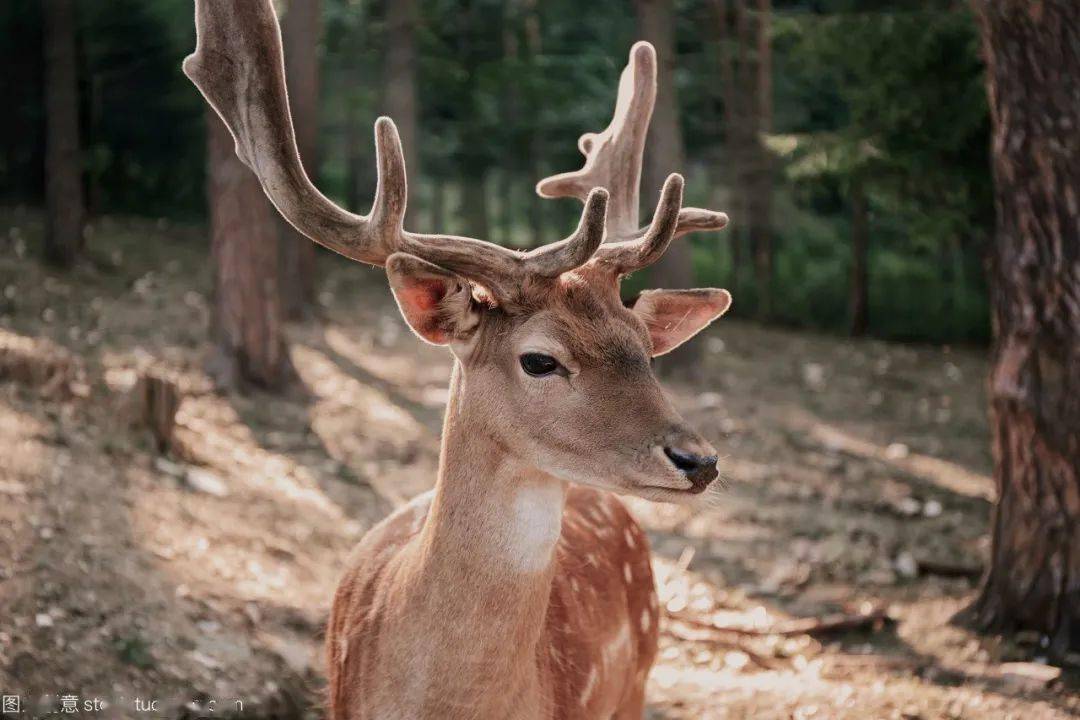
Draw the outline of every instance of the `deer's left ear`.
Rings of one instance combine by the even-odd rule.
[[[456,340],[466,340],[479,323],[479,313],[472,300],[472,289],[468,281],[445,269],[410,254],[394,253],[386,260],[386,270],[395,299],[404,318],[414,332],[427,342],[438,345],[447,345]]]
[[[666,354],[691,338],[728,310],[731,304],[731,295],[724,289],[693,289],[689,290],[651,290],[642,292],[632,307],[632,311],[640,317],[646,325],[651,336],[653,348],[652,353],[653,357]]]

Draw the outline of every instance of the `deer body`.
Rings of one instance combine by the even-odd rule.
[[[721,229],[725,214],[681,206],[683,178],[669,176],[649,226],[638,229],[638,196],[642,153],[656,92],[656,53],[648,43],[635,44],[620,81],[615,113],[607,130],[579,138],[584,168],[541,180],[536,191],[546,197],[571,196],[585,203],[580,225],[568,238],[523,254],[472,238],[412,233],[402,228],[408,189],[396,127],[385,117],[375,123],[378,186],[371,212],[363,217],[347,212],[318,192],[300,165],[289,114],[279,27],[270,0],[196,0],[197,47],[183,68],[232,131],[239,157],[252,169],[280,214],[308,237],[354,260],[384,267],[401,314],[420,339],[449,348],[455,359],[435,490],[395,513],[369,532],[353,552],[335,597],[327,635],[330,713],[337,720],[635,720],[642,717],[645,684],[657,647],[657,605],[646,538],[612,492],[677,503],[702,492],[717,477],[715,450],[677,414],[653,375],[649,360],[679,346],[725,312],[732,300],[726,290],[652,290],[625,304],[620,295],[620,279],[657,261],[673,239],[692,231]]]
[[[394,513],[361,540],[336,594],[327,639],[330,694],[335,718],[641,718],[646,677],[657,648],[657,608],[647,540],[621,503],[610,494],[575,486],[507,460],[495,441],[466,420],[455,422],[462,398],[457,368],[447,417],[445,449],[437,488]]]

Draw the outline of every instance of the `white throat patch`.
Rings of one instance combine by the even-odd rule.
[[[550,563],[555,545],[560,537],[564,495],[563,487],[557,482],[540,483],[519,488],[514,499],[510,526],[507,530],[505,548],[506,556],[512,567],[522,573],[534,573],[542,571]]]

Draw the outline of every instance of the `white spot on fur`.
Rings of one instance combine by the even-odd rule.
[[[596,668],[593,665],[590,669],[585,686],[583,689],[580,703],[582,707],[586,707],[589,702],[596,687],[598,677]]]
[[[576,578],[571,578],[570,580],[571,590],[575,595],[579,593],[580,586]]]
[[[623,564],[623,573],[626,583],[631,583],[633,578],[632,574],[632,570],[630,565],[628,562]]]
[[[508,534],[506,545],[507,556],[513,566],[521,573],[533,573],[541,571],[550,563],[553,551],[560,535],[563,504],[562,487],[552,484],[525,486],[519,490],[514,502],[512,526]]]
[[[643,609],[641,617],[641,628],[643,632],[647,633],[651,630],[652,620],[651,610],[647,609]]]
[[[630,549],[636,549],[637,545],[635,540],[633,534],[630,529],[626,529],[624,534],[627,545]]]
[[[658,601],[655,589],[650,592],[649,601],[649,605],[651,609],[655,612],[658,605]]]
[[[601,650],[605,669],[616,669],[625,667],[630,658],[631,650],[631,639],[630,626],[626,623],[621,623],[617,635]]]

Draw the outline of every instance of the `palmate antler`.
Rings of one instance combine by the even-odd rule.
[[[612,265],[621,275],[642,268],[658,260],[671,240],[691,232],[723,229],[729,220],[725,213],[696,208],[679,208],[682,202],[677,202],[673,210],[665,201],[668,191],[676,183],[681,199],[682,179],[677,173],[667,179],[651,226],[638,229],[639,188],[646,137],[655,102],[656,90],[657,60],[655,50],[649,42],[640,41],[632,47],[627,65],[621,75],[612,122],[600,133],[586,133],[579,138],[578,147],[586,159],[582,169],[545,178],[536,185],[537,194],[548,198],[575,197],[585,201],[593,187],[604,187],[611,193],[608,210],[606,243],[596,254],[596,261]],[[662,213],[675,213],[673,233],[658,233],[658,218],[666,229],[672,218],[661,218]]]
[[[311,182],[300,163],[288,104],[280,30],[270,0],[195,0],[197,47],[184,62],[183,70],[225,122],[235,141],[237,155],[256,175],[270,201],[297,230],[326,247],[352,259],[379,266],[394,252],[410,253],[481,284],[497,298],[510,298],[529,276],[555,278],[588,262],[604,239],[609,187],[626,192],[615,180],[619,176],[613,167],[595,187],[572,193],[586,204],[577,230],[564,240],[524,253],[472,238],[412,233],[402,227],[407,198],[407,182],[400,140],[393,122],[384,116],[375,123],[378,183],[371,211],[365,217],[352,214],[325,197]],[[604,260],[619,268],[657,259],[686,221],[680,212],[682,179],[674,175],[666,184],[651,226],[605,248]],[[638,44],[631,57],[656,61],[651,46]],[[650,74],[636,73],[652,82],[644,125],[648,123],[655,83],[655,68]],[[632,181],[635,209],[640,161],[639,148]],[[639,113],[625,113],[636,129],[641,122]],[[618,208],[629,207],[620,197]],[[622,220],[624,210],[618,211],[616,221]]]

